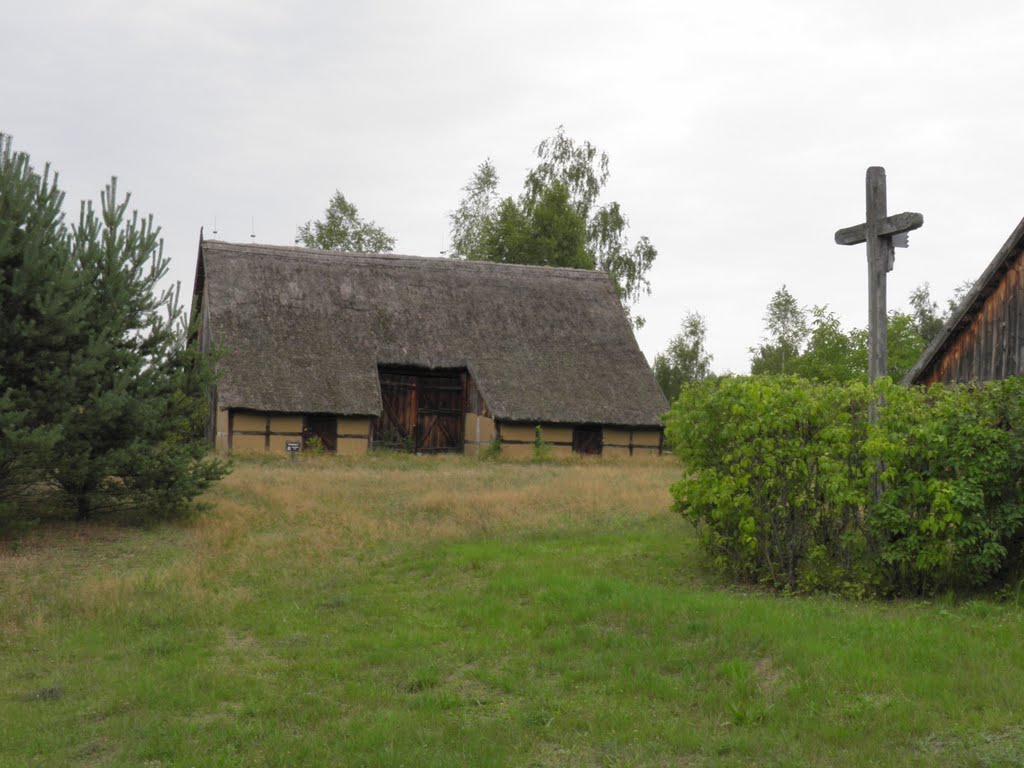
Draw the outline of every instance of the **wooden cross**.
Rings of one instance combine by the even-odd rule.
[[[866,223],[839,230],[835,234],[835,242],[840,245],[853,245],[866,242],[869,282],[868,371],[869,382],[873,382],[877,377],[887,375],[887,333],[886,274],[894,268],[894,247],[907,247],[907,233],[923,226],[923,217],[921,213],[906,212],[887,217],[886,183],[885,170],[881,167],[868,167],[866,175]]]

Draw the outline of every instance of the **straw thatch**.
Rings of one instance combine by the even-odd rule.
[[[468,369],[492,414],[500,420],[658,427],[667,404],[638,345],[608,276],[599,272],[392,255],[363,255],[284,247],[205,241],[201,242],[195,295],[208,327],[203,335],[222,351],[218,406],[280,412],[379,415],[381,407],[378,365]]]

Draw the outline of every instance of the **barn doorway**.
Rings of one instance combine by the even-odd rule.
[[[464,452],[465,402],[465,371],[400,368],[379,368],[382,414],[374,421],[373,442],[375,446],[419,453]]]

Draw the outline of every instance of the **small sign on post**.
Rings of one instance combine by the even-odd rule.
[[[286,441],[285,445],[286,451],[290,454],[292,461],[295,461],[297,455],[300,450],[301,446],[299,441]]]

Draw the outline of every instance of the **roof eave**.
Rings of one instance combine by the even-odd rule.
[[[968,323],[970,319],[991,293],[991,289],[998,281],[1012,257],[1017,253],[1024,238],[1024,218],[1022,218],[1010,236],[952,314],[940,332],[924,350],[916,363],[904,377],[902,383],[908,385],[916,384],[925,372],[929,370],[940,355],[952,341],[958,331]]]

